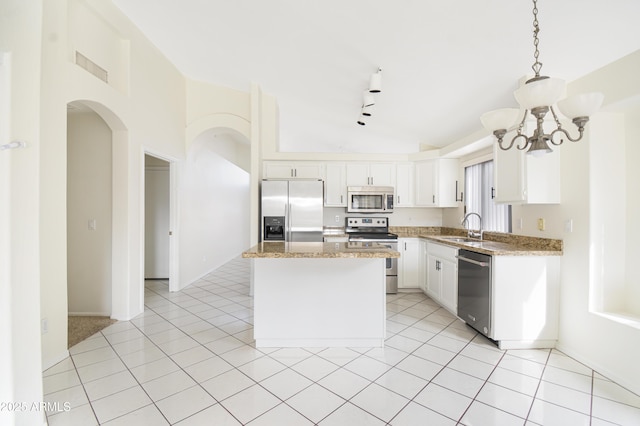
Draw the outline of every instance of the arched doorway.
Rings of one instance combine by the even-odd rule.
[[[180,271],[182,283],[191,283],[207,273],[234,258],[249,246],[250,212],[250,176],[251,148],[248,138],[236,130],[225,127],[214,127],[200,132],[189,144],[181,185],[185,190],[181,192],[180,234],[181,246],[181,260]]]
[[[69,314],[80,316],[111,316],[112,306],[112,161],[112,132],[109,126],[94,110],[79,102],[74,102],[67,105],[67,293]]]

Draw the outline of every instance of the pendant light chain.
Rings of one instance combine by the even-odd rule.
[[[542,63],[538,59],[539,55],[539,51],[538,47],[539,41],[538,34],[540,30],[538,21],[537,16],[538,12],[537,5],[537,0],[533,0],[533,14],[534,18],[533,20],[534,32],[533,30],[534,48],[535,48],[534,55],[535,62],[532,66],[532,68],[535,73],[535,77],[540,77],[540,71],[542,67]]]

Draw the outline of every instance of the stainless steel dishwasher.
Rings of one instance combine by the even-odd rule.
[[[492,275],[491,266],[492,260],[491,256],[462,249],[458,252],[458,306],[457,310],[458,316],[469,325],[489,338],[491,332],[491,297],[492,287],[491,283]]]

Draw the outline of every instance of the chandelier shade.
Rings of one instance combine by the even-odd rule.
[[[564,80],[556,78],[546,78],[535,81],[528,82],[514,92],[514,97],[523,109],[530,110],[537,107],[545,106],[549,106],[557,102],[565,92],[566,85]]]
[[[597,92],[592,93],[578,94],[562,100],[557,103],[558,107],[562,114],[569,118],[573,119],[579,117],[587,117],[598,111],[601,106],[604,99],[604,94]]]
[[[520,110],[516,108],[504,108],[495,110],[484,113],[480,118],[481,122],[485,128],[491,132],[502,129],[508,129],[516,123]]]

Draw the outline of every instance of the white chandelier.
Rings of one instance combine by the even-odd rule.
[[[584,127],[590,116],[600,108],[604,98],[603,93],[589,93],[577,95],[558,101],[565,91],[566,84],[563,80],[539,75],[543,64],[539,62],[538,35],[539,31],[537,0],[533,0],[533,27],[534,61],[532,68],[536,75],[514,92],[514,96],[524,111],[524,115],[517,128],[517,133],[507,146],[503,144],[503,139],[508,130],[517,122],[520,110],[515,108],[506,108],[487,112],[480,117],[483,126],[494,134],[501,149],[508,150],[512,148],[518,139],[522,138],[521,144],[516,145],[519,150],[528,149],[527,154],[540,155],[552,151],[547,142],[557,146],[564,142],[564,138],[554,141],[554,135],[561,134],[574,143],[581,140],[584,132]],[[576,125],[579,133],[576,138],[572,138],[567,130],[563,129],[559,119],[552,105],[557,102],[558,109]],[[529,111],[536,120],[537,124],[532,136],[523,135],[523,130]],[[545,134],[543,127],[544,117],[550,110],[557,127],[549,134]]]

